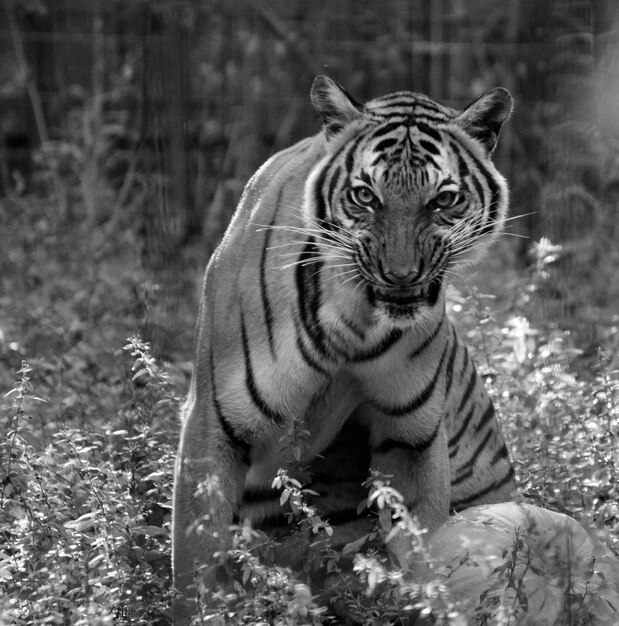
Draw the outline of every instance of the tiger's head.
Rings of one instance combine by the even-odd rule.
[[[355,270],[347,270],[346,280],[361,285],[371,304],[393,320],[403,322],[434,306],[439,299],[446,275],[460,270],[477,259],[502,230],[508,206],[507,184],[490,159],[501,128],[512,110],[512,98],[506,89],[494,88],[461,112],[416,93],[397,92],[360,104],[331,79],[320,75],[314,81],[311,92],[313,106],[322,118],[327,155],[312,172],[305,189],[305,206],[313,226],[321,228],[336,258],[350,260]]]

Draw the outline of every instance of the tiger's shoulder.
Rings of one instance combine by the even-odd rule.
[[[235,237],[240,235],[249,243],[255,239],[252,232],[249,237],[245,237],[250,225],[267,226],[286,217],[285,207],[300,209],[307,176],[317,163],[326,156],[325,140],[321,133],[306,138],[289,147],[274,154],[255,172],[246,185],[234,215],[226,231],[220,247],[237,247],[238,241]],[[284,208],[280,213],[280,207]]]

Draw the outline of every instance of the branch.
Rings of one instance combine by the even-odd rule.
[[[290,32],[289,27],[273,12],[261,4],[258,8],[258,14],[274,32],[288,47],[297,57],[301,62],[305,71],[314,76],[322,73],[318,64],[312,56],[307,51],[303,43],[296,34]]]
[[[47,148],[49,143],[49,136],[45,119],[41,98],[36,84],[32,77],[26,57],[23,41],[15,16],[14,5],[14,0],[6,0],[5,5],[5,10],[18,66],[27,88],[44,157],[47,162],[52,178],[61,214],[64,214],[65,202],[64,187],[59,176],[55,165],[49,156]]]

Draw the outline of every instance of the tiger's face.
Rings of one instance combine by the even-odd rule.
[[[505,90],[492,91],[463,112],[456,111],[419,94],[402,92],[374,100],[361,107],[333,82],[319,79],[312,92],[314,105],[322,113],[329,154],[310,181],[310,191],[307,195],[315,219],[329,232],[345,257],[353,262],[355,272],[348,270],[346,280],[361,285],[370,303],[393,320],[410,319],[438,303],[446,276],[476,260],[502,229],[508,204],[507,185],[490,160],[500,127],[511,111],[511,98]]]

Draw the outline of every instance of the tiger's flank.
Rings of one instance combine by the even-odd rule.
[[[357,505],[364,495],[361,485],[373,468],[388,476],[423,526],[433,531],[453,512],[473,505],[509,501],[515,488],[514,473],[494,408],[468,352],[444,310],[446,281],[480,258],[502,230],[508,207],[508,185],[490,160],[502,126],[512,110],[512,98],[504,88],[494,88],[460,112],[420,94],[402,91],[359,104],[333,80],[319,75],[311,88],[311,101],[322,120],[322,132],[274,155],[259,169],[247,185],[233,219],[207,267],[196,333],[194,374],[182,416],[182,433],[175,475],[173,526],[173,570],[176,590],[175,624],[187,623],[198,608],[197,579],[214,588],[219,557],[231,546],[230,525],[247,519],[258,528],[276,527],[284,515],[271,484],[279,468],[287,468],[290,475],[312,480],[316,506],[335,527],[334,544],[341,545],[360,535]],[[398,565],[408,568],[408,544],[396,535],[387,547]],[[302,432],[301,451],[289,441]]]

